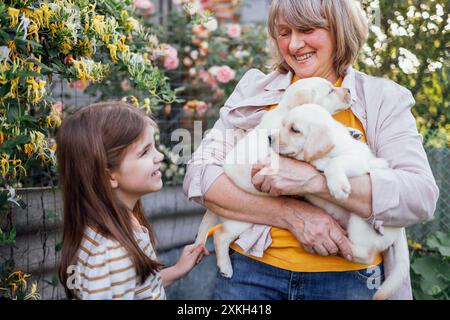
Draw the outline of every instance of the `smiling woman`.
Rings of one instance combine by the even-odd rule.
[[[273,44],[277,67],[282,72],[294,71],[300,78],[325,75],[332,82],[336,81],[335,75],[343,77],[347,69],[357,58],[367,38],[368,32],[368,25],[362,11],[357,4],[350,1],[273,1],[269,14],[268,23],[269,34]],[[332,55],[333,59],[329,59]]]
[[[345,230],[321,209],[298,199],[305,195],[313,195],[332,202],[343,208],[364,218],[376,228],[382,223],[392,227],[403,227],[422,222],[432,217],[439,193],[411,113],[415,101],[408,90],[388,80],[369,76],[352,68],[365,43],[368,32],[368,23],[357,0],[272,0],[269,12],[268,27],[276,58],[273,72],[267,75],[254,68],[245,74],[221,110],[219,119],[214,126],[214,133],[206,136],[188,164],[184,185],[185,192],[188,197],[202,203],[210,210],[227,219],[262,224],[243,234],[232,246],[231,263],[234,271],[232,279],[218,275],[215,299],[371,299],[378,287],[370,285],[366,279],[375,271],[381,280],[391,275],[398,253],[391,248],[376,256],[370,266],[352,262]],[[260,191],[282,196],[276,197],[262,197],[243,192],[224,174],[223,162],[234,141],[259,124],[265,112],[278,106],[287,88],[297,80],[320,76],[349,91],[352,108],[333,114],[334,119],[361,133],[361,140],[367,144],[375,155],[388,161],[391,168],[373,169],[367,174],[349,179],[352,191],[347,200],[338,202],[330,194],[324,176],[309,164],[280,156],[278,172],[266,175],[261,170],[271,164],[256,165],[253,169],[253,185]],[[390,299],[412,299],[410,277]]]

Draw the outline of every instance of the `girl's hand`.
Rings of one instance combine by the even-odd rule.
[[[273,168],[269,162],[255,164],[252,169],[252,182],[256,189],[262,192],[268,193],[273,196],[278,196],[282,195],[291,196],[298,196],[315,193],[321,186],[324,178],[320,172],[311,165],[305,162],[281,156],[274,160],[279,162],[277,170]]]
[[[184,247],[182,252],[178,261],[174,267],[177,271],[177,273],[180,278],[185,276],[191,271],[193,267],[201,261],[204,255],[208,255],[210,254],[204,245],[198,245],[192,244]]]

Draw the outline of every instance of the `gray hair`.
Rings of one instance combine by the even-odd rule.
[[[278,32],[276,27],[278,19],[281,15],[289,26],[301,31],[305,31],[314,28],[321,28],[329,30],[334,40],[335,51],[333,62],[334,67],[338,75],[343,77],[347,68],[355,62],[359,55],[368,37],[368,22],[366,17],[358,2],[354,0],[273,0],[269,10],[268,25],[268,29],[270,37],[270,45],[272,55],[275,60],[274,68],[284,73],[292,70],[284,60],[279,50],[277,43]]]

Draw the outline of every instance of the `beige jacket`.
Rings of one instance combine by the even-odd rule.
[[[426,221],[433,217],[439,193],[422,144],[422,136],[418,133],[415,120],[410,110],[415,104],[415,100],[409,90],[387,79],[373,77],[357,71],[350,67],[347,71],[342,86],[350,90],[352,99],[352,111],[365,128],[367,143],[376,156],[388,160],[390,168],[371,170],[373,216],[386,226],[405,227]],[[220,117],[210,134],[206,136],[188,164],[183,187],[187,197],[201,203],[205,194],[213,183],[223,172],[221,165],[228,150],[233,147],[229,134],[239,138],[248,130],[256,126],[265,112],[264,107],[279,103],[284,92],[291,82],[293,73],[284,74],[275,71],[267,75],[253,68],[245,74],[220,111]],[[412,299],[410,277],[391,299]],[[388,276],[393,267],[395,251],[392,247],[384,255],[385,276]]]

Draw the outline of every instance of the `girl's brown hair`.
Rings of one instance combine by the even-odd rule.
[[[93,104],[84,108],[65,119],[58,132],[57,139],[57,157],[60,183],[63,192],[64,208],[64,225],[61,260],[59,271],[59,278],[63,285],[69,298],[75,297],[74,292],[67,287],[68,267],[77,264],[78,252],[86,226],[92,227],[103,236],[114,240],[123,245],[133,262],[141,283],[151,274],[153,274],[162,267],[161,263],[151,260],[140,248],[135,238],[131,217],[125,205],[120,202],[113,194],[113,190],[111,186],[109,172],[118,169],[125,154],[126,149],[138,139],[149,123],[156,128],[156,123],[142,111],[124,102],[116,101]],[[151,242],[155,243],[152,230],[144,214],[140,200],[133,209],[133,214],[140,224],[149,230]]]
[[[367,18],[358,2],[354,0],[273,0],[269,10],[268,23],[268,29],[270,37],[270,46],[272,55],[275,60],[275,68],[284,73],[292,71],[290,67],[283,58],[278,48],[277,43],[278,34],[277,27],[277,19],[283,17],[288,25],[302,31],[317,28],[328,29],[334,38],[335,52],[333,63],[338,76],[344,77],[348,67],[354,63],[359,55],[367,39],[369,30]]]

